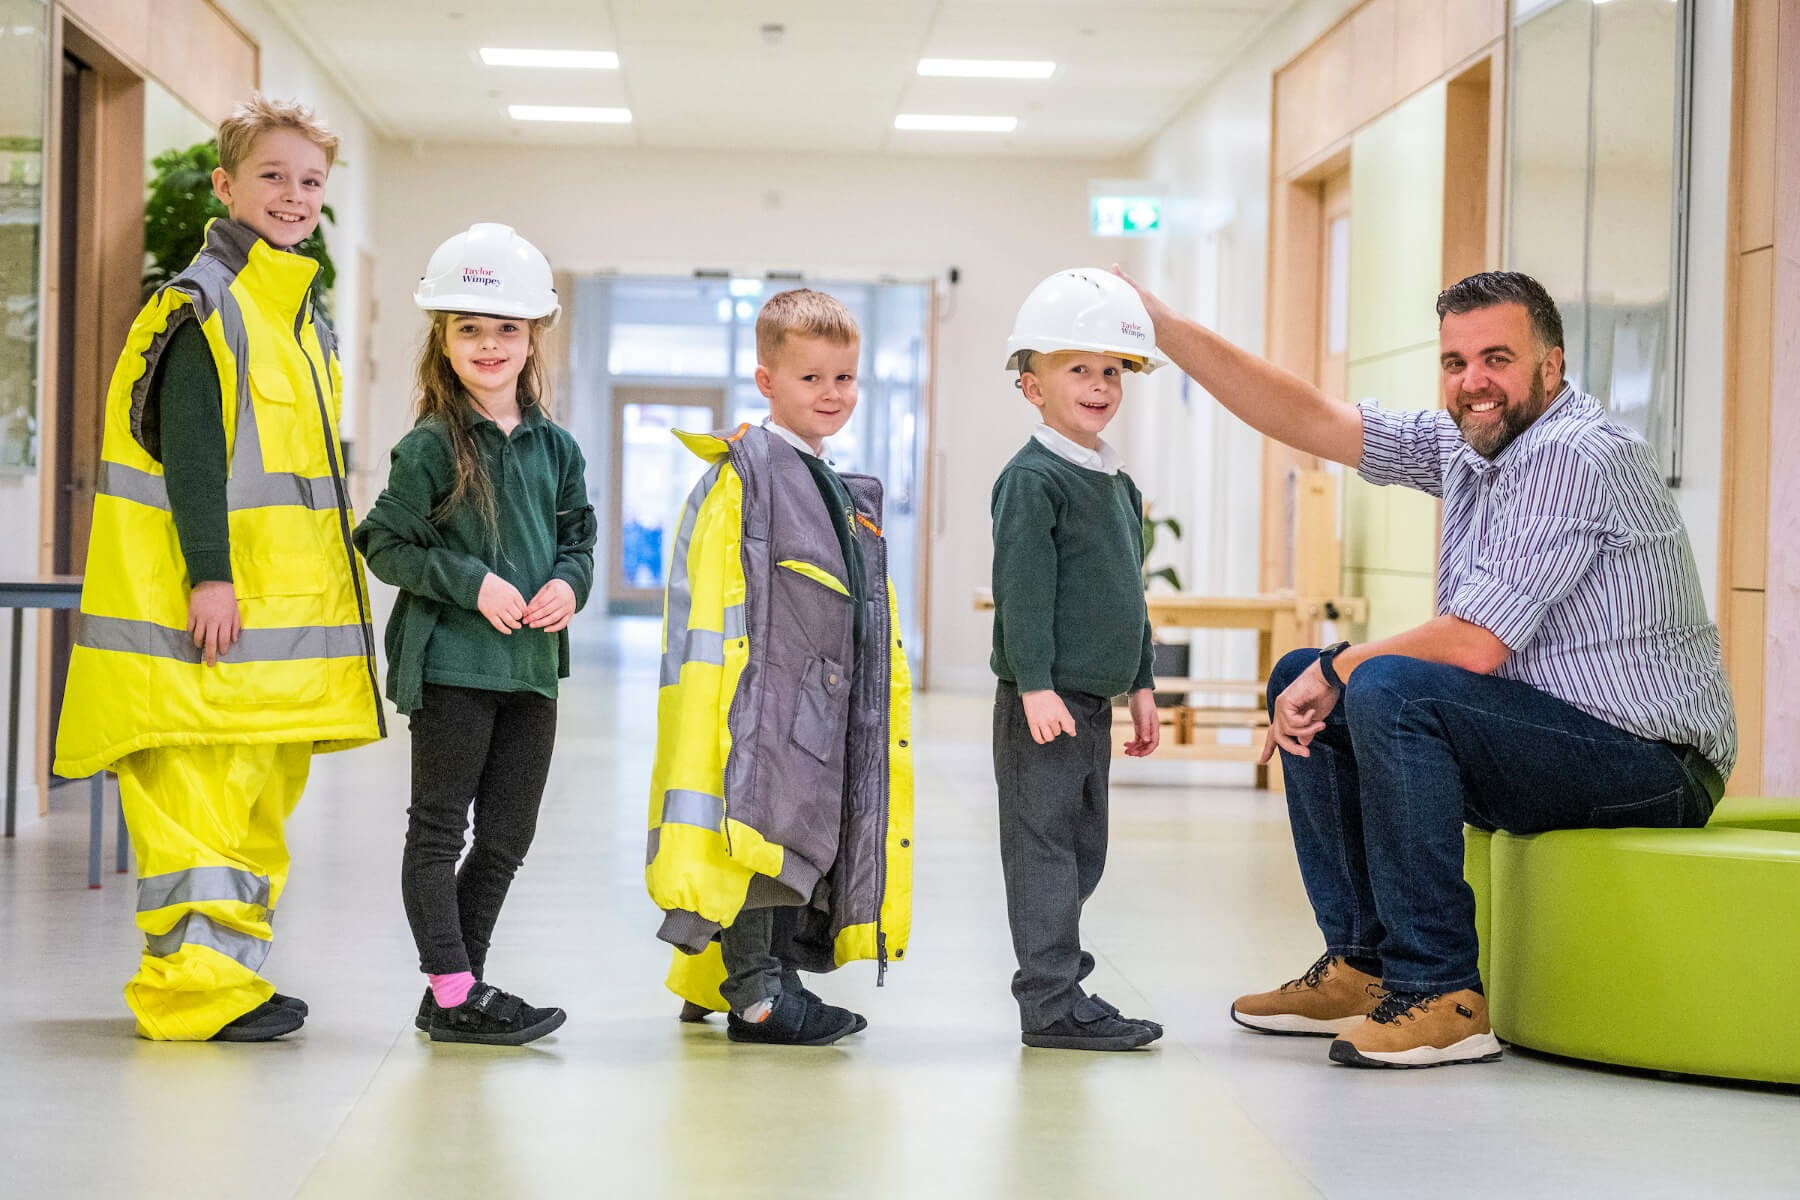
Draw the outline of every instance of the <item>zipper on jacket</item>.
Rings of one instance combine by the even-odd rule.
[[[318,369],[303,342],[303,327],[310,309],[310,301],[304,301],[297,313],[294,325],[295,341],[308,365],[321,418],[325,452],[333,481],[342,541],[345,551],[365,647],[365,663],[368,671],[380,737],[387,736],[385,713],[380,691],[371,620],[364,596],[348,519],[349,501],[346,482],[340,468],[339,453],[333,450],[334,441],[329,412],[319,378]]]
[[[746,650],[746,664],[748,660],[749,631],[752,626],[751,589],[748,583],[749,573],[744,569],[742,557],[745,540],[745,505],[740,498],[739,510],[740,570],[746,580],[743,603],[744,617],[744,639]],[[732,851],[732,840],[729,827],[730,799],[730,757],[728,756],[721,777],[721,832],[725,840],[728,856]],[[740,486],[745,477],[738,460],[740,442],[728,439],[727,464],[740,477]],[[730,729],[730,705],[728,704],[725,719],[734,750],[738,744],[736,732]],[[733,696],[742,685],[741,677],[733,689]],[[702,497],[701,506],[705,504],[707,497]]]
[[[888,645],[893,633],[891,626],[892,616],[885,602],[887,590],[888,566],[885,541],[877,535],[875,545],[881,556],[881,577],[883,602],[880,606],[881,645],[879,690],[887,716],[883,731],[881,834],[882,854],[878,857],[877,906],[875,915],[877,962],[877,987],[884,987],[888,959],[886,937],[881,921],[886,899],[888,842],[891,808],[891,731],[892,707],[890,695],[892,666],[891,659],[892,648]]]

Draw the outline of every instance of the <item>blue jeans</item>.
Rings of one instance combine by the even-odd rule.
[[[1329,954],[1379,959],[1384,986],[1397,991],[1441,993],[1480,986],[1473,895],[1464,878],[1463,824],[1526,835],[1561,828],[1703,826],[1718,796],[1718,776],[1697,753],[1627,733],[1527,684],[1401,656],[1382,656],[1360,663],[1306,758],[1282,752],[1291,825],[1302,877]],[[1282,658],[1269,681],[1270,702],[1318,658],[1318,650],[1298,650]]]

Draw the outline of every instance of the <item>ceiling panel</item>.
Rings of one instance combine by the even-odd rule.
[[[295,36],[308,46],[384,135],[401,139],[652,146],[910,153],[1125,154],[1142,146],[1183,104],[1209,84],[1291,0],[1137,0],[1109,7],[1082,0],[780,0],[752,7],[739,0],[514,0],[504,5],[408,0],[267,0]],[[1058,71],[1045,81],[925,79],[915,75],[921,57],[1051,58]],[[622,69],[601,72],[486,67],[475,54],[483,46],[616,50]],[[906,134],[891,127],[899,112],[1013,115],[1022,123],[1011,135]],[[508,118],[508,104],[592,105],[633,109],[630,127],[524,125]],[[769,21],[785,27],[777,38],[762,32]]]

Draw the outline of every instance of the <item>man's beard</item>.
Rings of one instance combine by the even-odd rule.
[[[1546,392],[1540,370],[1533,370],[1527,402],[1523,406],[1512,403],[1509,397],[1501,408],[1500,422],[1466,423],[1467,407],[1461,407],[1461,414],[1456,419],[1466,443],[1483,457],[1492,460],[1500,454],[1547,409]]]

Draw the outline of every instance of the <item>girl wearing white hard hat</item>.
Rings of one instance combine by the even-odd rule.
[[[554,741],[558,679],[568,675],[568,624],[591,590],[596,523],[585,489],[585,463],[573,437],[548,417],[539,341],[559,310],[548,261],[532,244],[503,224],[477,224],[445,241],[432,256],[413,299],[431,318],[416,365],[416,425],[393,450],[388,485],[354,535],[372,573],[401,590],[387,630],[388,696],[411,721],[413,770],[401,891],[428,984],[415,1023],[436,1041],[521,1045],[557,1029],[566,1018],[562,1009],[535,1007],[482,981],[491,937],[511,880],[531,844]],[[457,869],[473,805],[474,843]]]

